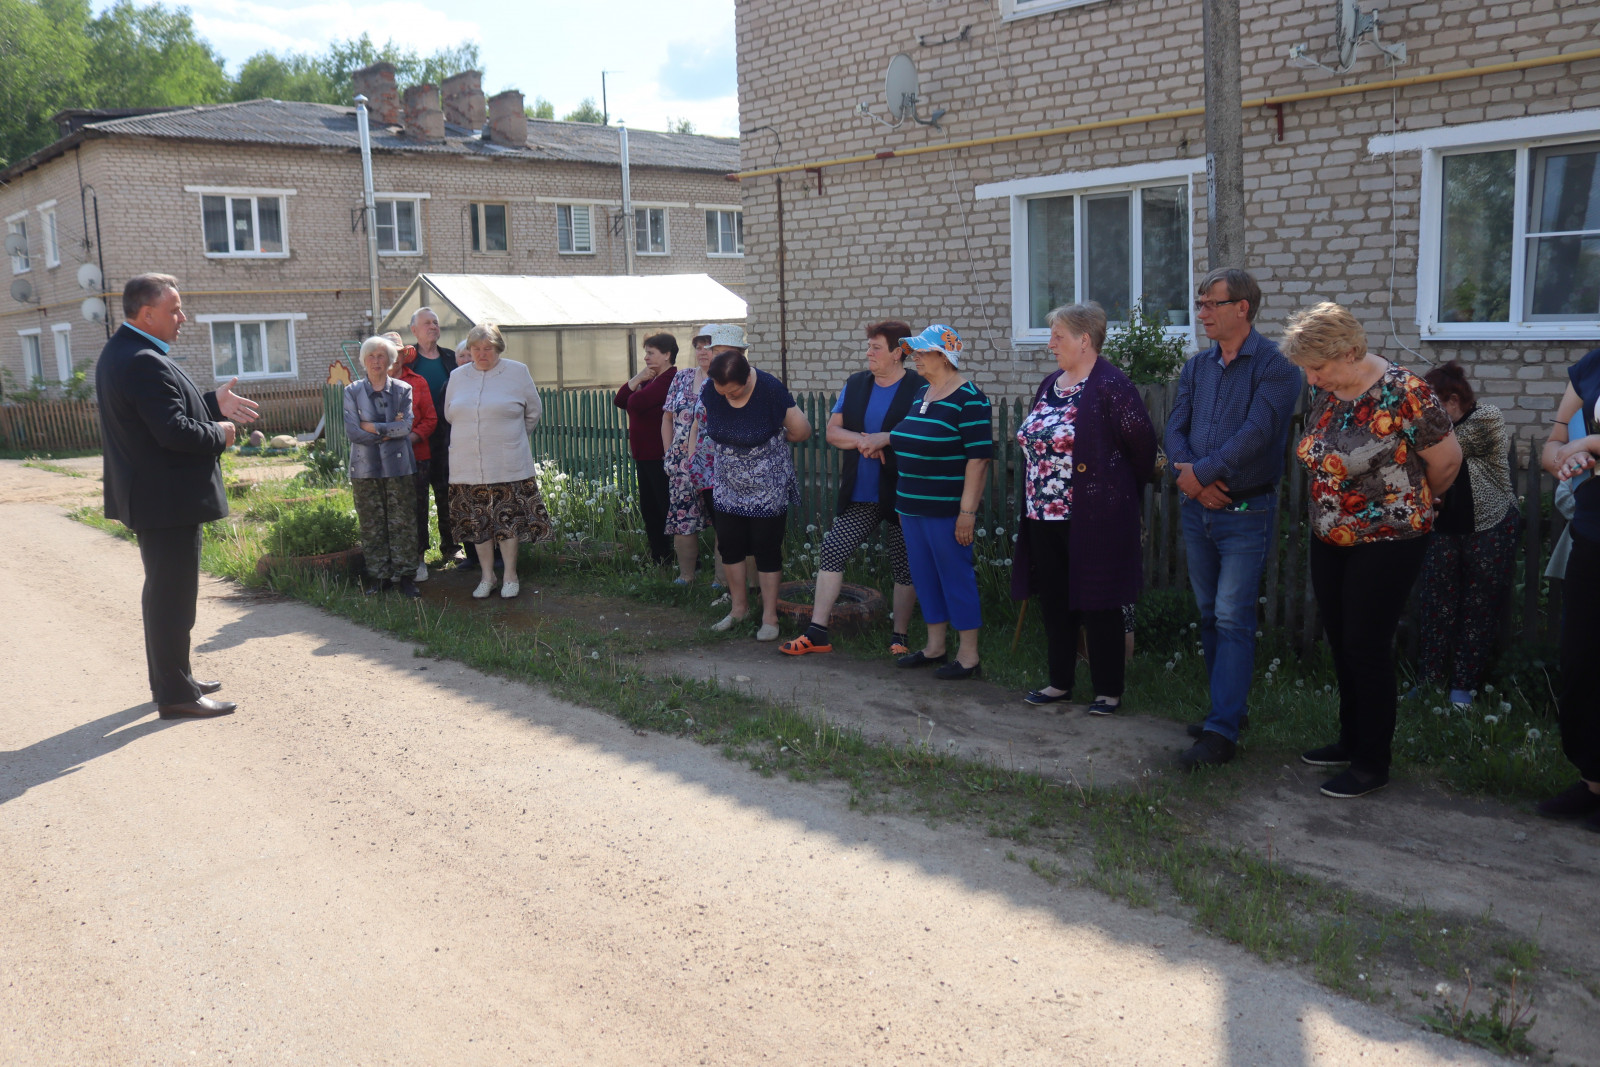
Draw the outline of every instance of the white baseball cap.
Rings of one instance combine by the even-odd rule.
[[[735,324],[708,324],[703,332],[710,337],[711,346],[728,346],[745,349],[749,347],[743,327]]]

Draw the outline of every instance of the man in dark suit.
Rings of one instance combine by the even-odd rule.
[[[104,456],[104,512],[136,532],[145,574],[142,603],[149,681],[161,719],[200,718],[232,713],[237,705],[208,698],[222,682],[196,682],[189,669],[190,634],[195,620],[202,524],[229,514],[217,456],[235,442],[236,422],[247,423],[258,417],[255,403],[232,392],[236,379],[207,395],[166,354],[186,319],[175,277],[144,273],[129,280],[122,295],[125,321],[103,349],[95,372]]]

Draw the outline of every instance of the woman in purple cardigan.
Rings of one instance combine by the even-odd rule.
[[[1045,705],[1068,701],[1073,690],[1079,628],[1085,626],[1094,699],[1087,710],[1092,714],[1112,715],[1120,704],[1124,686],[1123,605],[1134,603],[1141,589],[1140,487],[1154,475],[1156,437],[1143,401],[1127,377],[1099,354],[1106,335],[1107,317],[1098,303],[1058,307],[1046,317],[1051,329],[1049,347],[1060,369],[1045,378],[1016,434],[1024,456],[1024,488],[1012,580],[1013,600],[1037,596],[1047,636],[1049,684],[1026,695],[1028,704]]]

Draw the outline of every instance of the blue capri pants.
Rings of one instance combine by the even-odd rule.
[[[901,514],[901,523],[912,579],[925,623],[932,625],[947,622],[958,631],[977,630],[981,624],[981,613],[972,546],[961,546],[954,537],[956,517],[922,517]]]

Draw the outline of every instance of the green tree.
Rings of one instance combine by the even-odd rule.
[[[263,99],[314,102],[333,104],[341,102],[337,89],[315,58],[302,54],[277,55],[270,52],[263,52],[249,58],[241,68],[229,95],[236,101]]]
[[[395,65],[397,85],[440,84],[445,78],[465,70],[481,69],[479,46],[471,41],[444,48],[425,56],[389,41],[380,47],[375,45],[368,34],[331,43],[322,54],[260,52],[246,61],[231,89],[231,98],[237,101],[264,98],[337,104],[350,103],[353,72],[381,60]]]
[[[541,96],[537,96],[531,106],[525,106],[525,112],[528,118],[535,119],[553,120],[555,116],[553,103]]]
[[[590,97],[583,100],[575,110],[563,116],[563,121],[602,124],[606,122],[606,117],[596,105],[594,99]]]
[[[692,121],[688,119],[673,119],[669,117],[667,132],[681,134],[693,134],[697,132]]]
[[[83,82],[86,66],[87,42],[82,31],[91,16],[87,0],[0,0],[0,166],[14,161],[50,143],[58,135],[50,117],[63,108],[84,104]]]
[[[208,43],[197,38],[187,9],[170,10],[158,4],[138,8],[129,0],[120,0],[84,28],[88,44],[88,92],[98,107],[154,107],[212,103],[225,99],[228,85],[221,60]]]

